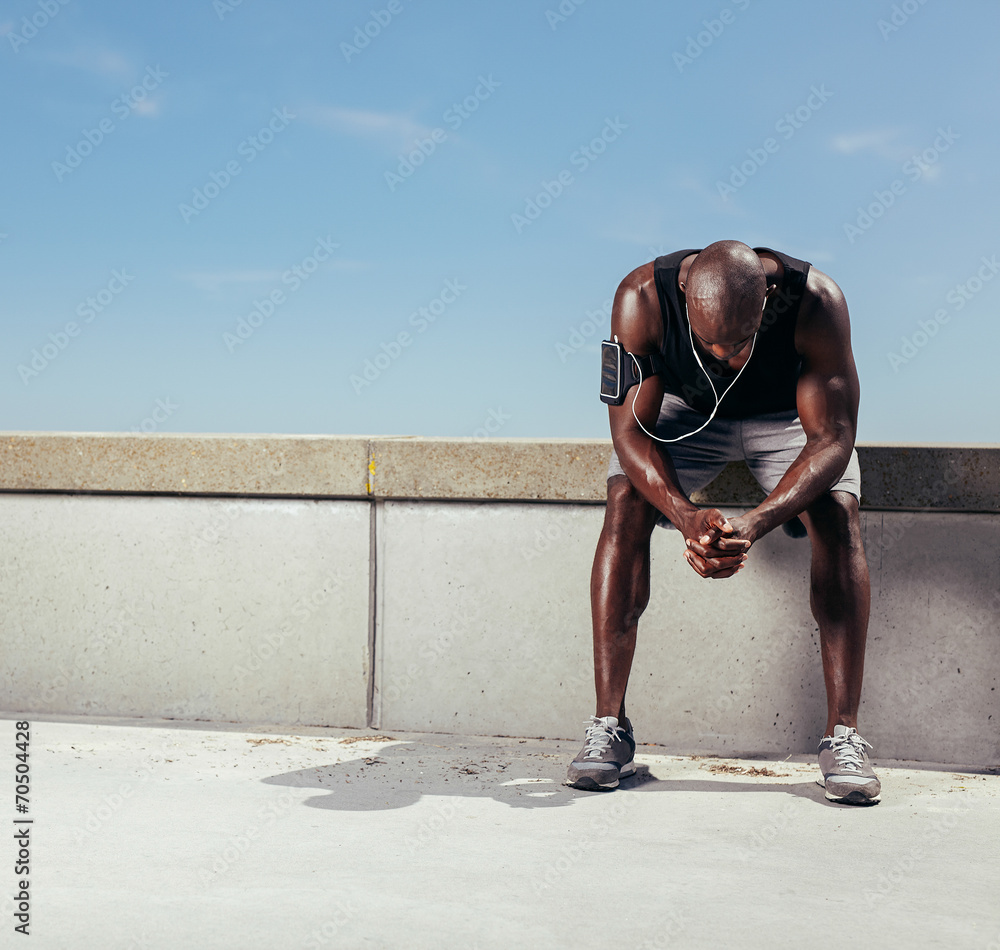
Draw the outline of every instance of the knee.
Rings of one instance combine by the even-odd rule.
[[[626,477],[618,476],[611,479],[608,484],[608,495],[604,531],[609,540],[624,542],[648,538],[656,519],[655,510],[640,494]]]
[[[851,493],[842,491],[830,491],[821,496],[806,511],[815,534],[821,539],[832,543],[851,544],[860,541],[859,501]]]

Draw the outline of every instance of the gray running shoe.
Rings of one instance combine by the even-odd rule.
[[[870,764],[865,748],[873,747],[860,736],[855,728],[837,724],[833,736],[824,736],[819,746],[819,766],[824,778],[816,782],[826,788],[826,799],[836,802],[857,805],[876,804],[880,799],[881,785]]]
[[[619,779],[634,774],[636,770],[634,760],[635,743],[630,721],[626,718],[622,727],[615,717],[590,717],[583,748],[569,767],[566,784],[580,789],[591,790],[613,789],[619,785]]]

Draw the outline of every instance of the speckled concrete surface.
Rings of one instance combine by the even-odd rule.
[[[386,950],[606,947],[780,950],[819,942],[822,935],[885,949],[993,950],[1000,939],[999,776],[971,769],[922,767],[880,760],[883,802],[869,809],[835,805],[824,800],[812,755],[779,760],[689,759],[640,745],[637,776],[610,793],[586,793],[561,785],[579,743],[306,729],[296,733],[213,724],[182,727],[154,721],[34,721],[31,726],[30,941],[37,950],[125,950],[331,948]],[[12,929],[14,882],[10,836],[3,856],[2,926]],[[14,722],[0,720],[0,746],[13,756]]]
[[[0,433],[0,490],[293,495],[364,497],[367,492],[368,439],[330,436],[131,434],[104,433]]]
[[[610,446],[610,440],[571,441],[566,440],[378,439],[372,442],[375,496],[381,498],[490,499],[503,500],[603,501]]]
[[[605,500],[605,482],[610,439],[449,439],[385,437],[60,433],[0,433],[0,491],[71,491],[251,494],[396,499],[459,499],[600,502]],[[858,449],[863,473],[863,505],[871,508],[1000,511],[1000,446],[917,446],[861,444]],[[732,464],[695,500],[702,504],[756,505],[762,494],[742,463]]]

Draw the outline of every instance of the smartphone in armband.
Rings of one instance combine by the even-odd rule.
[[[619,342],[602,341],[601,348],[602,357],[601,372],[600,397],[603,402],[610,405],[621,405],[624,401],[625,393],[623,375],[624,348]]]
[[[623,404],[630,388],[641,383],[643,379],[664,372],[664,364],[661,353],[638,356],[625,350],[616,338],[614,342],[602,341],[602,359],[600,399],[607,404],[618,406]]]

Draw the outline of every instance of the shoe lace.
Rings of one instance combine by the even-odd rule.
[[[611,741],[620,733],[624,734],[625,730],[621,725],[611,728],[602,718],[592,717],[584,724],[588,726],[585,739],[585,753],[584,758],[599,758],[610,746]]]
[[[832,738],[831,748],[834,753],[839,767],[860,772],[864,763],[864,748],[874,748],[855,731],[848,734],[834,737]]]

